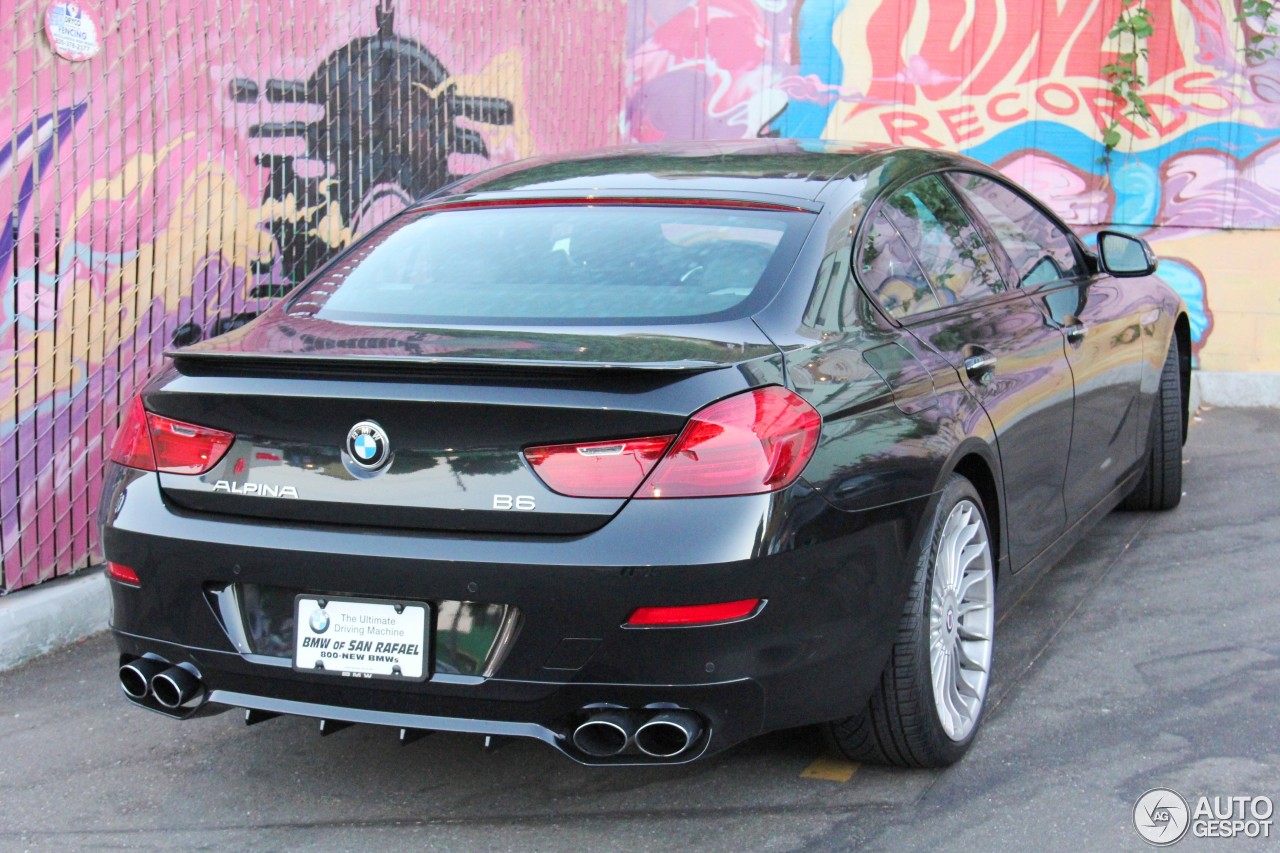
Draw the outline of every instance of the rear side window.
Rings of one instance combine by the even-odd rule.
[[[361,244],[348,258],[321,275],[293,305],[326,320],[417,325],[485,323],[522,324],[687,322],[745,316],[762,305],[779,287],[814,218],[809,213],[699,206],[537,204],[423,212],[394,219]]]
[[[1055,280],[1075,278],[1083,274],[1069,238],[1065,232],[1028,201],[1006,186],[990,179],[971,173],[953,173],[951,178],[963,196],[990,226],[1009,258],[1019,286],[1029,286]]]
[[[934,175],[913,182],[889,197],[881,210],[897,229],[912,251],[932,286],[935,298],[944,307],[1004,290],[1004,284],[981,234],[945,184]]]
[[[880,212],[873,221],[864,240],[860,262],[860,279],[870,295],[894,318],[901,319],[912,314],[937,309],[939,304],[929,284],[906,242],[884,213]]]

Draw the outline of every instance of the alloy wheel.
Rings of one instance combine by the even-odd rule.
[[[971,500],[961,500],[952,508],[945,521],[937,549],[931,584],[929,651],[931,678],[936,711],[944,732],[953,741],[962,741],[971,733],[979,718],[987,690],[993,650],[994,616],[994,575],[990,544],[985,522],[980,510]]]

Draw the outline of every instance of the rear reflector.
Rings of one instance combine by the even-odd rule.
[[[146,412],[140,396],[130,403],[125,420],[115,438],[110,453],[111,460],[126,466],[143,470],[177,474],[196,475],[208,472],[223,456],[236,438],[233,433],[186,423]]]
[[[554,491],[574,497],[629,498],[661,458],[674,436],[667,435],[658,437],[537,447],[526,450],[525,455],[535,473]]]
[[[108,562],[106,565],[106,572],[107,576],[122,583],[136,586],[140,586],[140,580],[134,569],[114,562]]]
[[[711,624],[741,619],[754,613],[761,603],[762,599],[746,599],[737,601],[713,604],[663,607],[642,607],[635,610],[625,624],[629,626],[696,625]]]

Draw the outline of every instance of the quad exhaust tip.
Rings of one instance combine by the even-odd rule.
[[[136,700],[143,700],[150,694],[152,680],[158,675],[169,667],[169,663],[153,658],[139,658],[120,667],[118,675],[121,686],[125,694],[129,697]]]
[[[701,722],[696,715],[686,711],[673,710],[657,714],[637,729],[634,736],[635,745],[644,754],[658,758],[673,758],[684,752],[700,737],[702,730]]]
[[[117,672],[121,687],[126,696],[135,701],[143,702],[149,698],[154,700],[156,704],[169,711],[178,710],[199,697],[203,691],[203,685],[199,676],[187,665],[173,665],[157,657],[141,657],[122,665]]]
[[[591,716],[573,731],[572,739],[575,746],[584,753],[593,757],[611,757],[622,753],[630,744],[635,733],[635,720],[630,712],[619,710],[607,710]]]
[[[200,679],[187,669],[181,666],[171,666],[154,677],[151,682],[152,695],[161,706],[171,710],[175,710],[188,703],[200,693],[202,686]]]
[[[671,759],[679,756],[691,747],[702,735],[703,726],[699,717],[691,711],[676,709],[659,711],[645,721],[640,713],[623,709],[612,708],[593,713],[572,731],[572,742],[577,749],[586,755],[597,758],[615,757],[631,749],[653,758]]]

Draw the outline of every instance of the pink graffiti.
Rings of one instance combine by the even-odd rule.
[[[862,93],[838,85],[825,83],[815,73],[802,76],[796,75],[783,76],[778,82],[778,86],[791,100],[815,103],[826,105],[835,102],[855,102],[862,99]]]
[[[937,86],[960,81],[962,78],[953,74],[948,74],[937,68],[933,67],[925,57],[918,55],[912,55],[907,61],[905,66],[891,78],[894,82],[917,86]]]
[[[682,0],[676,3],[647,3],[643,8],[654,16],[640,33],[633,33],[627,112],[631,137],[638,141],[687,138],[740,138],[752,136],[785,106],[791,91],[822,99],[832,90],[821,91],[818,81],[806,81],[793,75],[788,65],[790,16],[786,7],[775,3],[770,10],[751,0]]]
[[[1091,225],[1109,220],[1115,202],[1114,191],[1104,186],[1102,177],[1076,169],[1060,159],[1042,151],[1028,151],[1013,156],[997,164],[998,168],[1016,182],[1025,187],[1047,204],[1066,222],[1075,225]]]
[[[1254,156],[1242,161],[1225,152],[1213,150],[1195,151],[1173,157],[1164,164],[1162,171],[1164,191],[1159,220],[1167,226],[1179,227],[1280,228],[1280,141],[1257,152]]]

